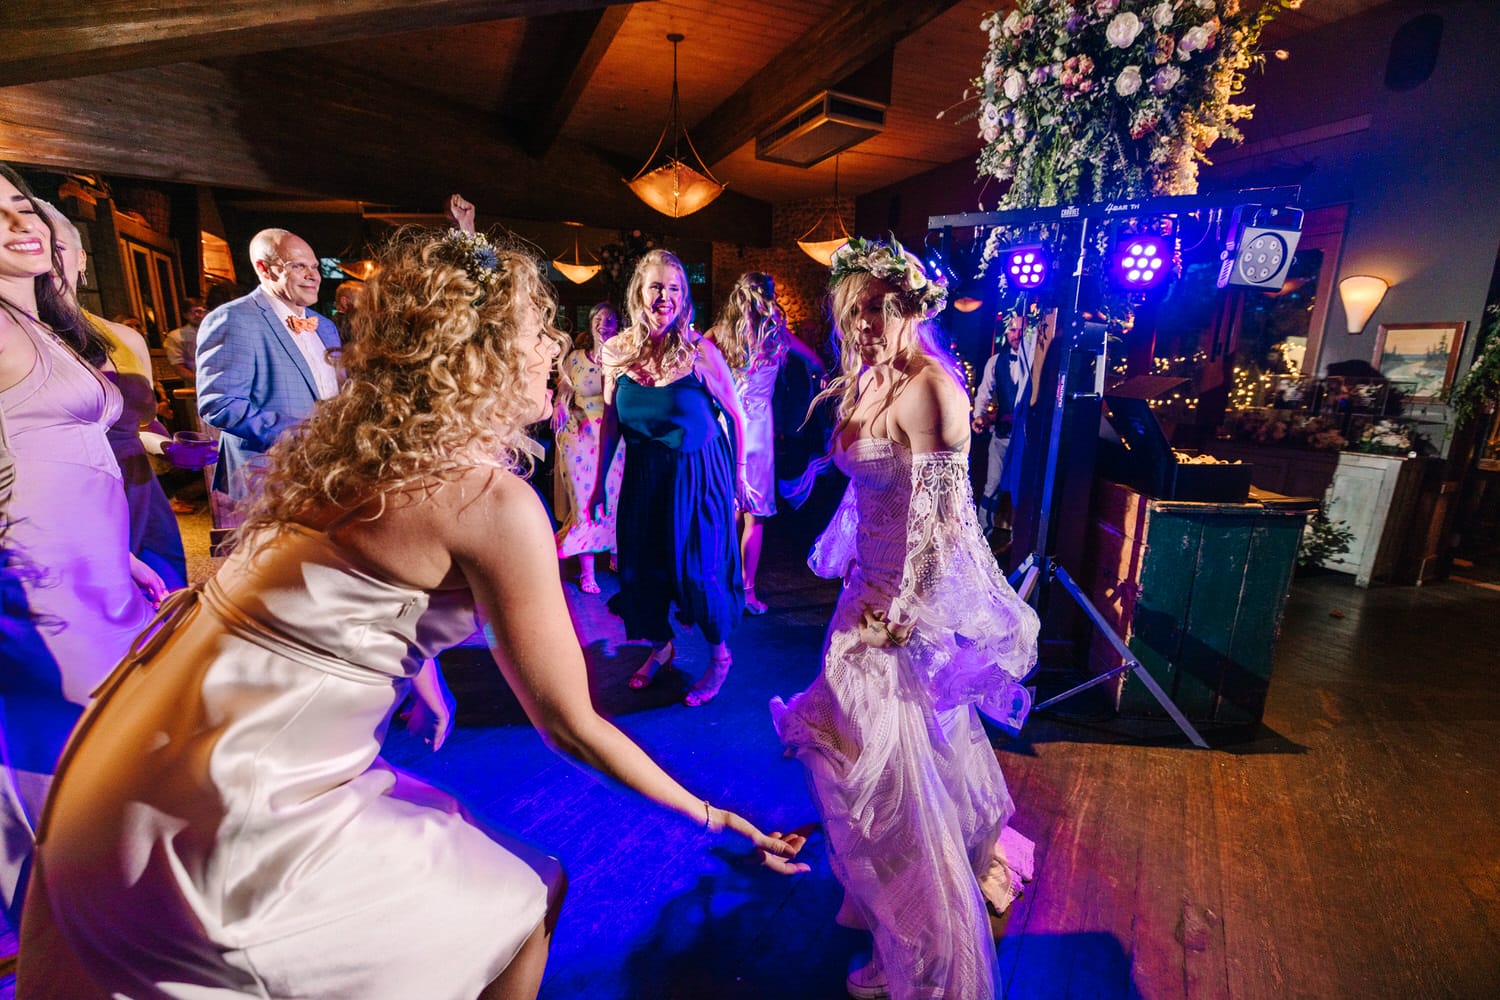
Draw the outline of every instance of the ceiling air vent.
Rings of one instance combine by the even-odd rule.
[[[834,92],[828,91],[817,96],[756,138],[756,158],[806,168],[851,147],[880,132],[884,126],[886,105]]]

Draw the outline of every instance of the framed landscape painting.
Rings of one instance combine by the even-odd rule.
[[[1406,398],[1413,402],[1438,402],[1452,382],[1462,346],[1466,322],[1435,323],[1381,324],[1375,343],[1372,363],[1387,380],[1415,383],[1416,388]]]

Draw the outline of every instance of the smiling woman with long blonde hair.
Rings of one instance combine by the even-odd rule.
[[[622,611],[628,638],[650,640],[653,650],[628,682],[633,689],[648,687],[675,656],[674,633],[668,612],[675,602],[681,618],[699,627],[710,646],[710,665],[686,693],[683,703],[696,707],[712,701],[726,680],[732,659],[727,642],[744,610],[744,590],[734,508],[749,505],[743,413],[730,370],[718,348],[693,328],[693,306],[686,272],[676,255],[655,249],[640,259],[626,294],[632,323],[604,346],[605,408],[601,434],[600,469],[589,510],[601,511],[607,499],[604,475],[623,432],[628,447],[617,518]]]

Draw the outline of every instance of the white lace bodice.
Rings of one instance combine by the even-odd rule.
[[[851,582],[857,579],[862,586],[891,600],[898,593],[906,555],[908,512],[911,495],[911,453],[898,443],[886,438],[860,438],[849,449],[837,453],[835,459],[839,467],[852,480],[855,510],[860,530],[855,534],[854,571]]]

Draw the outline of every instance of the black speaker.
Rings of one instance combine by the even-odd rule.
[[[1280,289],[1290,268],[1299,241],[1303,212],[1293,208],[1246,205],[1235,208],[1230,225],[1230,236],[1221,255],[1222,264],[1217,283],[1219,287],[1240,287],[1274,291]]]
[[[1394,91],[1412,90],[1429,79],[1436,66],[1444,24],[1443,17],[1429,13],[1412,18],[1397,30],[1391,43],[1384,81],[1387,88]]]

